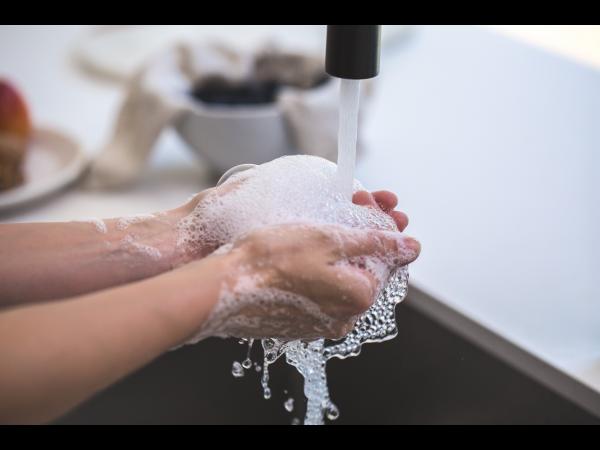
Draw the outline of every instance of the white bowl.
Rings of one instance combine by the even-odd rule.
[[[175,128],[186,143],[219,173],[223,173],[230,168],[244,163],[261,164],[284,155],[298,153],[295,147],[289,125],[282,110],[276,102],[265,105],[243,105],[237,106],[206,104],[191,97],[185,100],[185,110],[175,124]],[[311,103],[311,97],[319,95],[336,81],[332,78],[325,83],[304,92],[307,104]]]
[[[193,102],[180,118],[175,127],[183,140],[218,172],[222,173],[234,166],[245,163],[261,164],[287,154],[296,153],[290,138],[283,115],[276,104],[262,105],[252,107],[244,106],[212,106],[208,107],[199,102]]]

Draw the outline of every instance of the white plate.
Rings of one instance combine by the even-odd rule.
[[[86,167],[87,159],[76,142],[69,137],[59,132],[48,129],[35,129],[30,146],[27,151],[24,170],[24,183],[17,187],[4,191],[0,191],[0,212],[20,206],[56,191],[66,186],[77,179]]]

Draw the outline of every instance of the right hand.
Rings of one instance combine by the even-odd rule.
[[[353,229],[337,225],[286,224],[263,228],[252,232],[237,240],[228,255],[232,262],[226,265],[230,270],[221,292],[221,297],[207,325],[209,333],[214,335],[253,338],[275,337],[288,339],[341,338],[351,330],[358,316],[369,308],[391,271],[416,259],[420,251],[420,243],[397,232]],[[386,274],[377,276],[355,261],[366,259],[381,263],[385,260]]]

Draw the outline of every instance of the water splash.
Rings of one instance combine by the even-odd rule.
[[[337,341],[327,341],[323,339],[308,342],[297,340],[287,342],[276,339],[262,339],[264,355],[263,373],[261,380],[264,396],[268,400],[271,396],[271,391],[268,385],[269,379],[269,367],[283,354],[287,363],[295,367],[304,378],[304,394],[307,400],[307,407],[304,421],[305,425],[322,425],[325,419],[334,420],[338,418],[340,413],[338,408],[330,399],[326,373],[326,362],[332,358],[342,359],[359,355],[363,344],[384,341],[394,338],[398,333],[395,318],[395,308],[406,296],[408,280],[408,270],[404,266],[391,275],[386,286],[378,296],[374,303],[357,321],[352,331],[342,339]],[[288,399],[285,405],[286,409],[289,401],[294,399]]]

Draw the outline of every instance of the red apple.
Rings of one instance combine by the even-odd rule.
[[[27,106],[24,99],[12,85],[4,80],[0,79],[0,190],[8,189],[23,183],[23,163],[32,129]]]
[[[24,140],[29,138],[31,131],[31,124],[28,109],[24,99],[15,87],[11,85],[7,80],[0,79],[0,133],[13,133]]]

